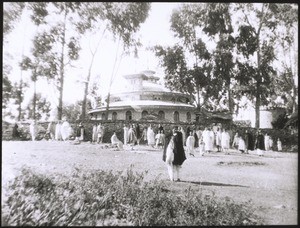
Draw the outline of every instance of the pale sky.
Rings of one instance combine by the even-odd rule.
[[[123,80],[122,76],[128,74],[137,73],[147,69],[156,71],[158,76],[163,77],[163,71],[159,66],[158,60],[152,51],[146,51],[147,46],[160,45],[167,46],[172,45],[175,41],[171,31],[169,21],[172,10],[177,7],[180,3],[152,3],[148,18],[142,25],[137,35],[140,39],[143,45],[139,51],[139,58],[134,58],[133,55],[124,57],[121,62],[113,85],[112,92],[117,91],[122,87]],[[30,18],[25,15],[20,23],[16,28],[8,37],[9,42],[7,47],[10,53],[13,55],[12,66],[14,66],[12,76],[14,80],[19,81],[21,76],[21,71],[15,63],[21,60],[22,52],[26,55],[30,55],[31,40],[35,31],[35,27],[30,25]],[[80,54],[80,60],[73,63],[77,68],[66,72],[63,100],[68,103],[74,102],[83,98],[83,83],[77,82],[81,78],[87,75],[89,65],[91,57],[89,50],[90,37],[86,37],[87,41],[82,44],[82,50]],[[117,45],[113,40],[106,38],[102,42],[96,54],[92,70],[92,78],[100,74],[102,95],[107,94],[109,78],[112,74],[113,67]],[[37,87],[37,91],[47,95],[52,101],[52,103],[57,103],[58,92],[55,97],[55,91],[46,81],[38,83]],[[29,77],[30,73],[22,71],[22,78]],[[34,94],[31,89],[27,94]],[[29,101],[30,96],[27,96]]]

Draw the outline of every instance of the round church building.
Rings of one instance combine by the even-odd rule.
[[[154,75],[154,71],[147,70],[136,74],[125,75],[123,76],[126,82],[124,86],[126,92],[114,93],[110,94],[110,99],[108,116],[108,120],[117,121],[117,120],[132,121],[154,120],[162,122],[177,123],[181,122],[188,123],[195,121],[195,108],[192,98],[188,95],[178,92],[172,92],[159,83],[160,78]],[[92,120],[105,120],[106,112],[106,105],[90,110],[89,113]]]

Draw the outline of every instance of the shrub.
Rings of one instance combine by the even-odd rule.
[[[257,225],[261,223],[254,214],[254,210],[250,202],[243,204],[237,204],[228,198],[223,199],[208,195],[204,196],[200,193],[188,188],[177,194],[171,191],[165,183],[156,179],[149,182],[144,181],[145,173],[135,173],[131,168],[123,172],[116,172],[99,170],[91,172],[82,172],[78,169],[69,177],[58,175],[51,177],[35,173],[29,169],[23,169],[22,174],[14,179],[8,188],[9,195],[3,206],[2,225],[17,226],[77,226],[82,225],[93,226],[128,225],[141,226],[160,225]]]

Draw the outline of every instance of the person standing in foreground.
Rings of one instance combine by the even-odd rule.
[[[180,170],[181,166],[186,159],[186,158],[183,145],[182,134],[178,129],[179,128],[174,128],[173,131],[173,135],[170,141],[166,150],[166,161],[168,168],[169,178],[170,176],[171,181],[180,181]]]
[[[263,152],[265,149],[264,137],[263,134],[262,135],[260,128],[257,133],[256,138],[255,146],[257,151],[257,155],[262,156],[263,156]]]

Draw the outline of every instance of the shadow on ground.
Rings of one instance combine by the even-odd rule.
[[[231,187],[242,187],[249,188],[249,186],[237,185],[227,184],[223,183],[209,182],[192,181],[179,181],[177,182],[182,182],[187,183],[200,185],[207,186],[216,186]]]

